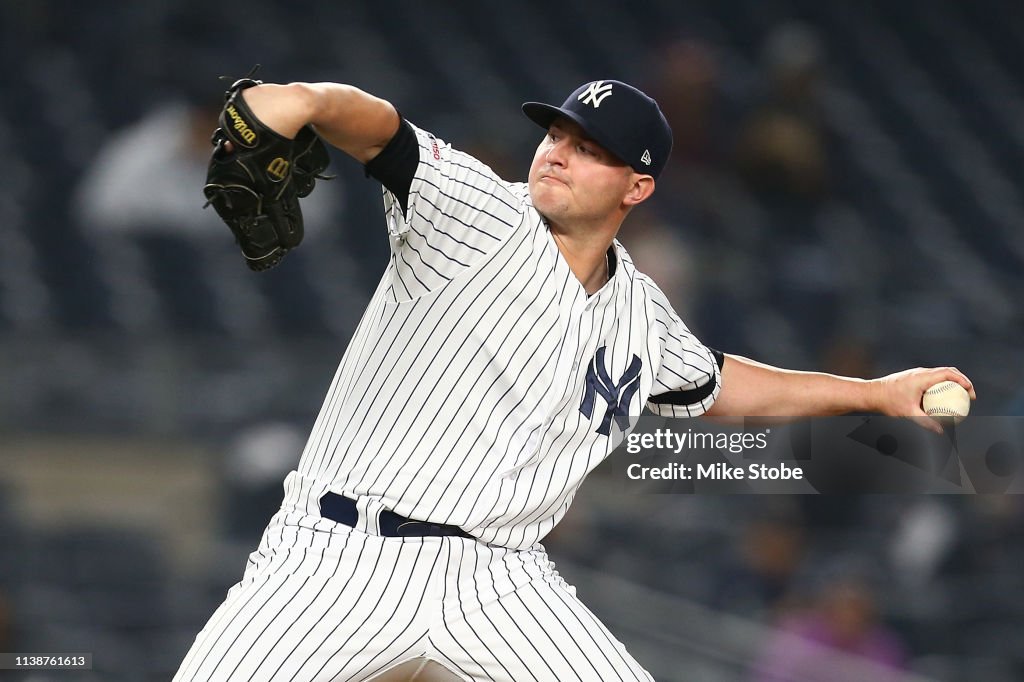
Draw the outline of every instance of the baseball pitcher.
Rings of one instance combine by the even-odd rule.
[[[580,600],[551,564],[541,541],[566,513],[582,480],[613,450],[616,428],[646,408],[665,416],[805,416],[860,411],[919,417],[924,389],[947,378],[973,392],[970,381],[954,368],[915,369],[871,381],[783,370],[709,348],[695,338],[654,282],[636,269],[616,235],[631,209],[650,198],[671,151],[672,133],[655,100],[616,79],[584,83],[558,105],[529,102],[522,109],[541,137],[525,182],[506,182],[481,162],[400,116],[392,104],[346,84],[262,84],[249,78],[229,89],[205,193],[237,238],[253,269],[272,266],[302,239],[300,201],[326,166],[325,142],[346,152],[383,186],[384,219],[391,259],[341,361],[296,470],[287,475],[283,502],[237,583],[197,637],[174,680],[343,682],[371,679],[406,665],[421,671],[424,659],[459,680],[517,682],[651,680],[650,675]]]

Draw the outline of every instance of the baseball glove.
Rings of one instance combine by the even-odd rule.
[[[234,82],[225,93],[225,104],[219,118],[219,127],[212,136],[213,150],[203,194],[234,235],[250,268],[257,271],[266,270],[278,264],[287,251],[298,246],[303,237],[303,222],[299,199],[312,193],[316,179],[328,179],[321,175],[330,162],[326,146],[309,125],[303,127],[293,140],[283,137],[266,126],[253,114],[239,93],[262,82],[251,78],[255,71]],[[232,143],[230,152],[226,147],[227,142]]]

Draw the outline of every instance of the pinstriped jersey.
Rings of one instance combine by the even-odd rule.
[[[384,190],[385,215],[391,247],[390,262],[343,357],[294,476],[317,494],[328,489],[357,499],[367,498],[404,516],[423,521],[457,525],[485,542],[521,549],[532,547],[562,518],[582,480],[614,449],[614,421],[639,415],[645,406],[665,416],[697,416],[707,411],[719,393],[720,368],[712,352],[690,333],[654,282],[637,270],[618,240],[609,251],[615,269],[602,289],[589,297],[559,251],[542,216],[533,207],[526,184],[502,181],[484,164],[421,129],[414,128],[420,158],[405,203]]]

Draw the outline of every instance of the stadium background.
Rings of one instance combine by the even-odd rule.
[[[259,61],[265,80],[332,80],[352,83],[397,103],[404,115],[515,179],[523,176],[538,135],[517,109],[523,99],[557,100],[586,79],[617,78],[637,83],[659,98],[677,132],[675,158],[650,207],[629,218],[620,240],[666,290],[694,331],[710,345],[785,366],[871,376],[915,365],[957,364],[978,386],[977,415],[1021,415],[1024,384],[1021,356],[1024,226],[1024,9],[1002,0],[820,3],[813,0],[479,2],[88,2],[3,0],[0,8],[0,445],[0,651],[93,651],[95,672],[22,674],[22,680],[167,680],[195,634],[242,568],[280,494],[280,478],[296,459],[349,335],[387,259],[377,187],[348,159],[337,158],[330,210],[281,267],[260,275],[247,272],[227,233],[200,210],[202,145],[190,153],[189,120],[205,131],[223,88],[216,75],[240,76]],[[772,629],[799,620],[810,639],[846,625],[891,644],[918,680],[1024,679],[1024,511],[1016,496],[898,497],[642,496],[623,494],[598,474],[548,544],[563,573],[659,680],[864,679],[861,661],[841,656],[827,659],[828,673],[785,673],[781,659],[803,655]],[[869,658],[892,648],[864,646]]]

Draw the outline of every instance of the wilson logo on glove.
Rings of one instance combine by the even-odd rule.
[[[251,147],[256,145],[257,141],[257,135],[237,111],[235,107],[229,104],[226,108],[226,112],[234,123],[233,128],[244,143]]]
[[[266,169],[267,173],[271,178],[272,180],[280,182],[286,179],[290,163],[282,157],[276,157],[268,165]]]

